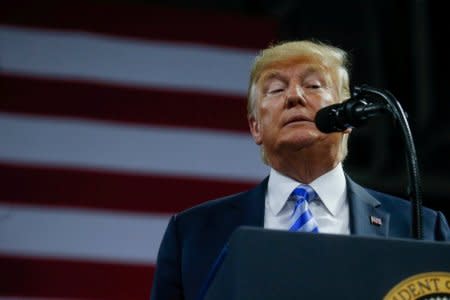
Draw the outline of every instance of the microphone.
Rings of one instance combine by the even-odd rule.
[[[318,111],[315,118],[315,124],[320,131],[327,133],[344,131],[349,128],[353,127],[357,127],[365,123],[371,117],[389,112],[394,119],[398,122],[402,131],[402,137],[406,146],[408,177],[408,191],[412,204],[412,213],[411,232],[414,238],[421,240],[423,236],[421,188],[418,164],[413,138],[409,126],[406,113],[393,94],[388,91],[371,87],[366,84],[361,86],[354,86],[352,97],[343,102],[325,107]]]
[[[386,113],[389,109],[387,104],[379,101],[372,101],[365,95],[359,94],[340,103],[324,107],[317,112],[315,119],[315,123],[318,129],[324,133],[341,132],[349,128],[358,127],[365,124],[369,118]]]

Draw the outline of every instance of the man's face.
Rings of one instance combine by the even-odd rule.
[[[315,125],[314,119],[318,110],[324,107],[338,102],[338,96],[337,89],[331,78],[331,75],[318,66],[306,63],[299,63],[293,65],[266,70],[262,73],[257,86],[255,109],[255,118],[249,118],[250,128],[255,141],[258,145],[263,145],[266,156],[269,160],[274,155],[282,155],[286,149],[291,150],[298,150],[311,146],[322,146],[326,149],[332,147],[339,147],[341,142],[341,134],[325,134],[319,131]]]

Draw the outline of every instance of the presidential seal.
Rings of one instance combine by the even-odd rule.
[[[407,278],[399,283],[389,291],[389,293],[385,296],[383,300],[450,300],[450,273],[446,272],[428,272],[426,273],[421,273]]]

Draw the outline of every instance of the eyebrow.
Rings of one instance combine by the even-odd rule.
[[[269,80],[274,79],[278,79],[285,82],[287,81],[287,77],[282,75],[280,72],[276,71],[272,70],[274,71],[270,71],[262,76],[260,79],[261,83],[263,84],[267,82]]]
[[[260,81],[263,85],[267,80],[274,79],[278,79],[282,81],[288,81],[287,77],[281,74],[279,71],[275,70],[270,70],[260,78]],[[311,75],[316,74],[323,76],[325,76],[325,73],[320,66],[314,65],[310,65],[301,73],[301,77],[306,77]]]

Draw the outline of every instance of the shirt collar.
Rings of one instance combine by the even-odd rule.
[[[285,205],[288,198],[290,194],[300,183],[286,176],[271,168],[269,178],[267,192],[267,199],[269,207],[274,215],[278,215],[282,209]]]
[[[319,177],[309,184],[317,193],[327,210],[333,215],[337,213],[346,200],[346,180],[341,162],[335,168]],[[267,196],[268,205],[274,215],[278,215],[285,205],[290,194],[298,185],[302,183],[284,175],[272,168],[271,169],[268,183]]]

